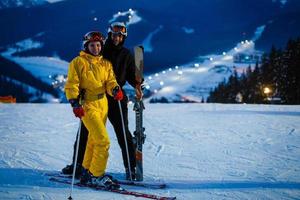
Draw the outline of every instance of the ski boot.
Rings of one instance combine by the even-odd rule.
[[[120,185],[112,178],[112,176],[104,174],[103,176],[96,177],[91,174],[88,170],[83,170],[82,177],[81,175],[80,182],[82,184],[87,185],[95,187],[103,187],[108,190],[118,190],[120,189]]]
[[[132,180],[130,179],[130,175],[129,170],[130,169],[126,168],[125,169],[126,177],[125,175],[126,180],[133,181],[136,179],[135,170],[134,168],[131,172],[131,176]]]
[[[74,164],[70,164],[72,165],[68,165],[62,169],[62,173],[66,175],[71,175],[73,174]],[[80,177],[82,173],[82,169],[83,169],[81,165],[78,165],[76,166],[75,177],[78,178]]]

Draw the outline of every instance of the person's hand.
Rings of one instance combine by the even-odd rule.
[[[80,105],[77,99],[72,99],[68,101],[70,102],[70,103],[73,108],[73,112],[76,118],[77,117],[81,119],[85,114],[83,107]]]
[[[116,86],[113,90],[113,92],[112,93],[115,100],[120,101],[123,99],[123,93],[119,86]]]
[[[141,100],[143,96],[143,94],[141,84],[137,84],[135,88],[135,92],[137,100]]]
[[[73,112],[76,118],[77,117],[81,119],[85,114],[84,109],[83,110],[82,106],[78,107],[73,108]]]

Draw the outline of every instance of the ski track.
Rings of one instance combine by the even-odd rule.
[[[145,180],[165,181],[169,188],[162,190],[151,190],[134,187],[127,187],[138,191],[167,196],[177,196],[177,199],[237,199],[300,199],[300,193],[300,106],[241,105],[203,104],[146,104],[144,121],[146,140],[144,147],[144,174]],[[46,172],[59,170],[71,161],[73,146],[78,128],[79,120],[74,118],[70,106],[66,104],[0,104],[0,199],[43,199],[47,200],[66,199],[69,194],[69,187],[49,182],[42,174]],[[108,123],[107,127],[111,138],[110,158],[108,164],[108,171],[119,177],[124,176],[121,154],[112,126]],[[110,199],[134,199],[136,198],[105,192],[98,192],[87,189],[81,189],[75,188],[73,196],[77,199]],[[134,112],[129,112],[130,131],[134,130]],[[128,111],[132,110],[131,104]]]

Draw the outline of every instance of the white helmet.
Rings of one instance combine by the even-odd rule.
[[[125,24],[126,23],[120,22],[113,22],[108,29],[108,33],[117,34],[119,33],[126,37],[127,37],[127,28]]]

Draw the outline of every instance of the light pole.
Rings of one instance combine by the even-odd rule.
[[[264,87],[263,92],[266,96],[266,101],[269,102],[267,101],[271,102],[271,98],[270,98],[272,91],[269,87]]]

